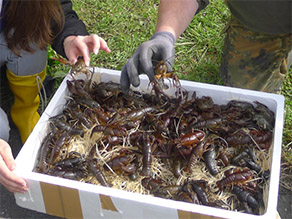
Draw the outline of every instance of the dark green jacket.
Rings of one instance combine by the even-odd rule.
[[[233,16],[238,19],[241,23],[253,31],[271,34],[283,34],[292,33],[292,0],[226,0],[227,4]]]

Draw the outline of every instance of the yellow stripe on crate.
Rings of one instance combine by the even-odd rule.
[[[105,195],[100,194],[100,200],[102,209],[107,210],[115,211],[118,212],[118,211],[114,205],[110,197]]]
[[[40,182],[44,203],[46,209],[46,213],[49,214],[60,217],[71,218],[83,218],[78,190],[60,186],[50,184],[46,183]]]
[[[181,219],[214,219],[212,218],[216,219],[215,218],[219,219],[221,218],[205,215],[203,215],[199,214],[186,211],[178,210],[178,218]]]

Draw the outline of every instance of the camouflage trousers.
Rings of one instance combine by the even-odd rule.
[[[221,76],[224,83],[229,86],[275,93],[279,92],[286,74],[288,73],[288,70],[291,63],[292,55],[292,34],[266,34],[254,32],[246,28],[246,27],[239,23],[239,21],[232,17],[225,30],[226,34],[220,71]]]

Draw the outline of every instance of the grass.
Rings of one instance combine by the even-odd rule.
[[[281,184],[286,188],[292,190],[292,136],[292,83],[292,76],[291,69],[290,67],[290,71],[283,85],[282,95],[286,96],[285,97],[285,119],[283,137],[282,162],[281,175]]]
[[[111,69],[121,70],[123,66],[132,55],[141,43],[149,39],[152,35],[154,31],[157,17],[158,0],[104,0],[100,1],[92,0],[72,0],[74,5],[74,9],[78,14],[81,20],[83,20],[90,33],[95,33],[104,38],[112,52],[108,54],[102,51],[97,55],[91,55],[91,65]],[[181,79],[190,80],[215,84],[222,84],[219,74],[220,61],[223,47],[224,36],[222,32],[228,20],[230,13],[222,0],[211,0],[209,6],[197,15],[183,34],[178,40],[176,44],[176,54],[174,68]],[[292,167],[292,142],[291,138],[292,134],[292,74],[291,69],[284,84],[282,93],[285,97],[285,122],[284,126],[282,162],[288,163]],[[64,76],[64,72],[68,72],[68,68],[51,61],[50,62],[49,73],[61,79]]]

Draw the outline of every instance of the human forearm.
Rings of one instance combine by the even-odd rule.
[[[146,73],[150,81],[154,80],[155,71],[154,73],[155,63],[162,60],[167,60],[166,64],[167,72],[171,72],[175,57],[175,48],[174,48],[176,39],[184,32],[196,13],[197,13],[208,5],[209,0],[160,0],[160,3],[158,13],[158,18],[155,33],[149,40],[142,43],[131,58],[127,62],[122,69],[120,81],[123,92],[128,93],[130,87],[132,84],[135,88],[140,85],[139,74]]]
[[[182,32],[184,32],[187,27],[196,13],[198,9],[199,5],[197,1],[198,0],[161,0],[160,3],[158,13],[158,19],[156,28],[155,32],[163,31],[167,31],[172,33],[175,37],[176,39],[180,36]]]

